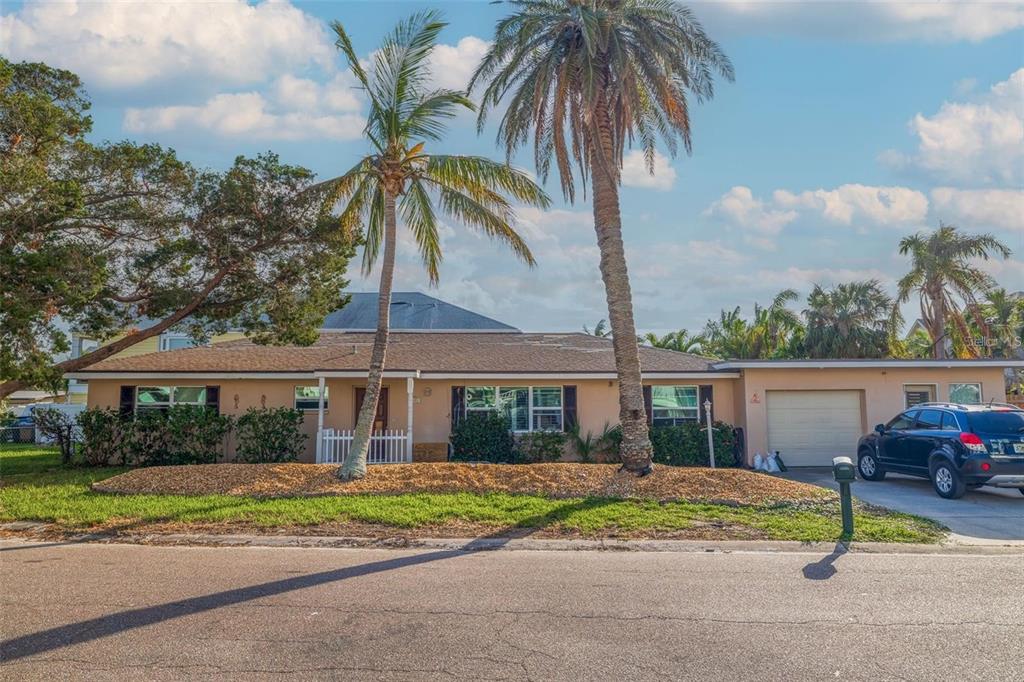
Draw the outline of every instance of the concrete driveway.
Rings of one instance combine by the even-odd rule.
[[[928,480],[890,473],[880,482],[858,480],[852,486],[853,495],[868,503],[933,519],[947,526],[953,533],[952,541],[965,544],[1003,544],[1024,545],[1024,497],[1017,490],[986,487],[967,492],[963,499],[949,500],[939,497]],[[838,490],[838,485],[833,480],[831,468],[808,467],[793,469],[780,475],[787,478]]]

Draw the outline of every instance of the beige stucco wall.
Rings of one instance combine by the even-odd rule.
[[[886,422],[905,408],[903,386],[909,384],[936,384],[936,400],[949,400],[949,384],[954,383],[981,383],[983,400],[1005,401],[1005,387],[1002,368],[973,368],[931,368],[909,369],[897,368],[761,369],[745,369],[741,380],[737,382],[737,411],[745,411],[745,417],[741,422],[745,425],[747,459],[751,462],[754,452],[768,450],[767,433],[766,390],[857,390],[861,392],[863,431],[867,432],[877,424]]]

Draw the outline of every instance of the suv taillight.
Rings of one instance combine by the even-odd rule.
[[[976,453],[987,453],[987,449],[980,437],[973,433],[960,432],[960,442],[969,450]]]

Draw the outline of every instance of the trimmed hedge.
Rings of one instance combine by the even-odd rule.
[[[285,407],[278,408],[251,408],[237,419],[237,434],[238,442],[236,450],[238,460],[249,463],[273,463],[295,461],[303,451],[307,436],[301,430],[303,418],[301,411]]]
[[[452,461],[483,461],[497,463],[513,463],[516,459],[516,443],[510,428],[510,423],[504,415],[496,412],[471,412],[453,428],[450,439]]]

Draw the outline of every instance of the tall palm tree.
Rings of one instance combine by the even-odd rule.
[[[960,233],[955,226],[940,223],[939,229],[930,233],[919,233],[903,238],[899,244],[899,253],[911,256],[911,270],[898,282],[897,307],[908,301],[915,292],[919,296],[922,319],[931,339],[934,359],[947,358],[946,338],[948,329],[961,339],[970,339],[970,334],[964,314],[964,307],[978,311],[978,295],[991,289],[995,283],[989,275],[973,264],[972,260],[988,260],[992,254],[1006,258],[1010,256],[1011,250],[991,234],[968,235]],[[966,351],[973,355],[973,347],[968,345]]]
[[[389,334],[389,310],[395,262],[398,211],[413,236],[432,284],[437,282],[442,258],[434,196],[442,213],[508,245],[519,258],[532,266],[535,258],[514,228],[515,216],[509,198],[543,208],[550,204],[546,195],[525,173],[486,158],[431,154],[425,148],[426,143],[440,141],[447,123],[460,108],[476,110],[464,92],[430,88],[427,59],[444,24],[435,12],[423,12],[400,23],[374,54],[371,74],[366,73],[342,24],[333,22],[337,43],[369,100],[370,108],[364,133],[372,149],[344,175],[329,182],[338,202],[348,202],[340,216],[343,230],[366,229],[362,268],[368,274],[383,249],[379,291],[378,318],[364,399],[359,411],[351,452],[338,473],[343,480],[365,476],[369,441],[381,386]]]
[[[575,172],[592,187],[594,223],[609,314],[618,377],[623,469],[641,475],[651,472],[651,448],[644,411],[639,355],[623,241],[619,196],[622,161],[627,143],[637,142],[645,154],[648,170],[653,174],[656,140],[660,137],[674,156],[680,140],[687,151],[692,147],[688,94],[700,101],[712,97],[715,72],[731,80],[734,72],[728,58],[708,36],[689,10],[669,0],[509,0],[514,12],[497,23],[494,41],[471,79],[470,90],[481,86],[483,92],[478,125],[482,132],[488,112],[506,103],[498,129],[498,138],[509,156],[532,140],[538,174],[546,181],[554,158],[564,196],[570,203],[575,197]]]
[[[703,346],[704,350],[712,356],[724,359],[750,359],[759,357],[753,352],[753,332],[751,326],[741,315],[741,310],[739,306],[729,311],[721,310],[718,320],[708,320],[701,335],[705,340]]]
[[[980,316],[970,316],[971,331],[987,340],[986,349],[997,357],[1014,357],[1020,350],[1024,341],[1024,297],[1012,294],[1003,288],[995,288],[986,293],[985,300],[980,307]]]
[[[893,315],[893,300],[885,293],[877,279],[839,284],[828,291],[816,284],[810,294],[804,314],[807,329],[802,345],[806,355],[812,358],[883,358],[891,355],[891,346],[903,321]]]
[[[752,327],[754,352],[756,357],[765,358],[781,357],[790,353],[793,337],[802,331],[802,323],[798,314],[788,309],[788,304],[798,298],[798,293],[792,289],[786,289],[779,292],[768,306],[762,307],[755,302]]]
[[[689,331],[684,328],[674,332],[670,332],[662,336],[649,332],[639,339],[640,343],[645,343],[653,347],[688,353],[702,353],[702,345],[705,340],[702,335],[690,335]]]

